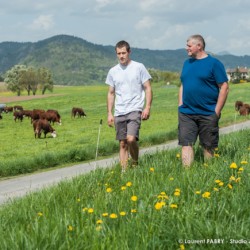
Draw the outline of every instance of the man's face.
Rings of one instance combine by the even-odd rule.
[[[117,48],[116,51],[117,57],[119,61],[119,63],[125,66],[129,63],[130,59],[129,56],[130,54],[131,53],[126,50],[126,47],[121,47],[123,48]]]
[[[196,58],[196,57],[199,52],[201,47],[200,44],[193,40],[189,40],[187,43],[186,48],[186,50],[188,54],[188,56],[195,58]]]

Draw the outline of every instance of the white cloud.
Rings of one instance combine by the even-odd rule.
[[[143,30],[152,28],[154,25],[154,21],[151,17],[147,16],[138,21],[135,25],[135,29],[138,30]]]
[[[31,29],[36,30],[48,30],[52,28],[53,28],[54,24],[53,17],[52,15],[41,15],[37,18],[36,18],[30,26]]]

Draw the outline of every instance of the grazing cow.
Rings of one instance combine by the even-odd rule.
[[[40,119],[42,114],[45,113],[45,110],[35,109],[33,109],[31,116],[31,121],[32,123],[35,119],[36,120]]]
[[[58,124],[61,125],[61,117],[58,111],[56,110],[50,109],[46,111],[46,118],[51,124],[51,121],[54,125],[54,122],[60,123]]]
[[[6,113],[13,112],[13,107],[6,107],[8,106],[4,107],[3,111]]]
[[[23,110],[22,112],[24,117],[26,117],[31,118],[33,114],[33,111],[31,110]]]
[[[13,110],[17,111],[18,110],[22,111],[23,109],[23,107],[19,105],[15,105],[13,108]]]
[[[71,116],[72,117],[76,118],[75,117],[77,114],[78,118],[82,116],[85,117],[86,117],[86,115],[82,108],[73,107],[72,109]]]
[[[44,135],[44,138],[46,138],[47,133],[51,133],[52,137],[54,138],[56,137],[56,133],[55,129],[53,129],[49,122],[47,120],[43,119],[38,119],[33,122],[33,126],[35,138],[37,138],[35,137],[41,138],[41,134],[43,131]]]
[[[243,106],[243,102],[241,101],[236,101],[235,104],[235,110],[238,111],[241,109],[239,108]]]
[[[23,114],[22,111],[14,111],[13,116],[15,122],[17,121],[15,120],[20,120],[22,123],[23,118]]]

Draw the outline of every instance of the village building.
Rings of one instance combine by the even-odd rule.
[[[226,70],[228,78],[228,79],[230,82],[243,80],[248,80],[249,78],[249,74],[248,70],[249,71],[247,67],[240,67],[238,66],[237,68],[233,69],[228,69]]]

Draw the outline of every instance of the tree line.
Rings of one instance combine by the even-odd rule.
[[[14,93],[15,93],[19,96],[20,96],[22,91],[26,90],[29,96],[31,93],[36,96],[37,91],[40,90],[43,95],[47,90],[51,92],[53,91],[54,81],[53,83],[52,75],[49,69],[45,68],[46,67],[35,68],[31,66],[21,65],[16,65],[6,72],[5,76],[4,81],[7,86],[7,89]]]

